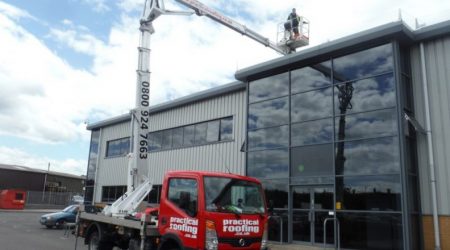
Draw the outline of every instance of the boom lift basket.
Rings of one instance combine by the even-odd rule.
[[[292,20],[285,21],[278,24],[277,31],[277,46],[284,49],[288,51],[293,51],[297,48],[309,45],[309,26],[310,22],[302,16],[299,17],[298,27],[294,27]],[[298,33],[296,32],[298,29]]]

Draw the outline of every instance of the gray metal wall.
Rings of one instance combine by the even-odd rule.
[[[175,127],[229,116],[233,116],[233,141],[229,142],[220,142],[208,145],[155,152],[150,153],[150,157],[151,161],[150,170],[154,179],[155,183],[161,183],[165,172],[169,170],[196,170],[219,171],[227,171],[227,166],[232,173],[245,174],[245,153],[240,151],[243,142],[245,138],[245,118],[246,104],[245,91],[240,91],[227,95],[221,96],[198,103],[196,103],[179,108],[152,115],[150,129],[152,131]]]
[[[437,185],[438,213],[442,215],[450,215],[450,36],[430,41],[424,42],[426,67],[431,115],[431,124]],[[418,135],[418,157],[420,180],[422,207],[423,214],[431,214],[431,193],[428,162],[427,143],[425,135]],[[411,49],[411,58],[416,119],[425,127],[425,121],[424,100],[422,88],[422,78],[420,60],[420,54],[419,43]]]
[[[225,171],[229,168],[232,173],[245,174],[245,153],[240,151],[243,142],[245,138],[245,121],[246,103],[245,91],[241,91],[235,92],[179,107],[169,110],[151,115],[150,120],[150,131],[155,131],[170,128],[231,116],[233,116],[233,141],[220,142],[204,145],[149,153],[150,161],[150,174],[154,181],[154,184],[161,184],[165,172],[169,170],[192,170]],[[127,159],[126,157],[105,158],[107,141],[130,136],[130,123],[127,122],[101,128],[99,163],[97,169],[97,174],[95,196],[95,202],[100,202],[101,198],[101,187],[112,185],[126,185]]]
[[[114,157],[106,158],[106,145],[107,141],[108,141],[130,136],[130,122],[125,122],[113,126],[103,127],[101,130],[100,143],[99,147],[100,151],[98,157],[98,162],[96,176],[94,195],[94,202],[101,202],[101,196],[102,186],[109,186],[126,185],[127,179],[126,175],[128,166],[127,156],[118,157]]]

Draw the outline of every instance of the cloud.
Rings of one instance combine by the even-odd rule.
[[[92,7],[93,7],[94,11],[99,12],[106,12],[111,10],[111,8],[107,5],[107,1],[105,0],[82,0],[82,2]]]
[[[0,13],[1,13],[7,16],[16,20],[17,20],[21,18],[25,18],[36,19],[26,11],[15,7],[6,3],[2,2],[0,2]]]
[[[63,160],[57,160],[46,157],[31,154],[22,150],[15,148],[11,148],[0,146],[0,163],[7,164],[16,165],[45,170],[47,170],[48,165],[50,162],[50,170],[53,171],[73,174],[76,175],[86,175],[86,168],[87,164],[86,160],[81,160],[68,158]]]

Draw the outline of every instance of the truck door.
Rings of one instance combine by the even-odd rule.
[[[198,232],[199,228],[198,211],[198,180],[191,178],[185,178],[173,177],[168,179],[167,191],[162,193],[166,197],[162,197],[160,207],[160,217],[159,221],[160,227],[160,234],[168,236],[178,238],[185,248],[198,248]]]

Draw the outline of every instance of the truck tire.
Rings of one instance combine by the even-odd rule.
[[[91,250],[97,250],[99,249],[99,245],[100,241],[99,235],[97,231],[95,231],[91,233],[89,237],[88,249]]]

